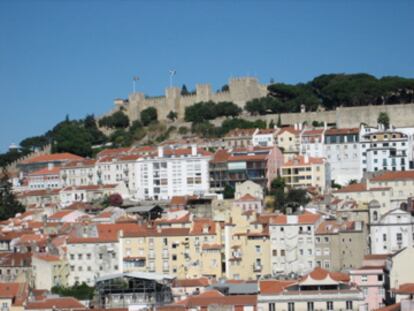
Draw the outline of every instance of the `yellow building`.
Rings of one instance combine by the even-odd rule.
[[[240,279],[242,280],[257,279],[265,275],[271,274],[270,255],[270,245],[268,227],[266,217],[261,217],[257,218],[258,215],[253,211],[244,211],[237,205],[233,205],[231,209],[230,218],[225,227],[225,247],[226,269],[226,277],[229,279]]]
[[[280,172],[281,177],[283,178],[287,186],[297,188],[317,187],[322,193],[330,187],[330,172],[329,165],[324,158],[311,157],[299,155],[285,162],[285,164],[281,167]]]
[[[154,226],[148,227],[137,233],[129,233],[122,234],[120,240],[122,267],[122,272],[138,271],[151,272],[174,275],[178,278],[198,278],[202,277],[217,278],[222,277],[222,254],[221,227],[220,223],[209,219],[197,219],[191,220],[191,214],[186,214],[180,217],[171,219],[163,219],[156,221]]]

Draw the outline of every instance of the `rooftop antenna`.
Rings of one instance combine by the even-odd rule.
[[[140,79],[139,76],[133,76],[132,80],[133,82],[133,93],[137,92],[136,91],[136,82]]]
[[[174,68],[173,70],[169,70],[170,80],[170,88],[172,87],[173,83],[173,76],[176,75],[176,71]]]

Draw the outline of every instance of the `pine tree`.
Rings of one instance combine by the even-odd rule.
[[[282,125],[281,117],[280,114],[278,116],[277,126],[279,129]]]
[[[16,199],[14,194],[12,191],[12,186],[9,180],[9,176],[7,170],[3,167],[2,171],[2,175],[0,179],[0,220],[6,220],[14,216],[18,213],[23,213],[25,210],[24,206]]]

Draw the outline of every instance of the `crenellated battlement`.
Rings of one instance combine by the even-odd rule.
[[[176,87],[167,88],[165,91],[165,96],[159,97],[146,97],[144,93],[138,92],[130,94],[127,100],[119,99],[114,100],[115,110],[123,108],[127,114],[131,121],[139,119],[141,111],[149,107],[153,107],[157,109],[158,116],[159,120],[164,120],[170,111],[176,111],[179,119],[184,119],[185,108],[199,102],[211,101],[216,102],[229,101],[233,102],[241,108],[249,101],[256,98],[262,97],[267,95],[267,85],[260,84],[256,78],[252,77],[240,77],[229,79],[229,91],[213,92],[210,84],[197,84],[195,94],[181,95],[181,90]]]

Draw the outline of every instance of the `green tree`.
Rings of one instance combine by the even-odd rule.
[[[273,118],[269,123],[269,127],[268,125],[269,129],[273,129],[275,126],[275,122],[274,124]]]
[[[53,139],[52,152],[68,152],[76,154],[82,156],[86,157],[92,155],[92,150],[93,138],[89,131],[85,129],[82,123],[77,121],[64,121],[59,124],[52,130],[53,134]]]
[[[107,137],[98,129],[94,115],[87,115],[84,120],[84,128],[89,132],[92,137],[92,143],[95,144],[102,144],[106,142],[107,141]]]
[[[187,88],[185,84],[183,84],[181,90],[181,95],[186,96],[184,95],[189,95],[190,93]]]
[[[90,287],[85,283],[80,284],[76,283],[75,285],[71,287],[67,287],[57,286],[52,287],[51,292],[60,296],[67,297],[73,297],[80,300],[91,300],[93,297],[95,288],[94,287]]]
[[[106,116],[99,120],[99,126],[103,127],[119,129],[123,128],[127,128],[129,125],[129,120],[128,116],[122,111],[120,110],[109,116]]]
[[[152,107],[149,107],[141,111],[140,115],[142,124],[145,126],[149,125],[149,124],[154,122],[158,120],[158,117],[156,108]]]
[[[223,194],[224,199],[230,199],[234,198],[235,190],[232,186],[228,185],[225,185],[224,189]]]
[[[229,87],[228,84],[224,84],[221,88],[221,92],[228,92],[229,91]]]
[[[12,186],[9,180],[9,176],[7,171],[3,166],[2,171],[2,175],[0,179],[0,221],[6,220],[14,216],[18,213],[22,213],[25,211],[25,207],[16,199],[14,194],[12,190]]]
[[[302,189],[290,189],[286,197],[286,202],[289,204],[296,204],[300,206],[305,206],[310,200],[307,195],[307,194],[306,190]]]
[[[286,203],[285,192],[285,183],[283,179],[280,176],[276,178],[271,182],[271,194],[273,194],[274,198],[274,205],[275,209],[283,211]]]
[[[176,120],[178,115],[177,114],[175,111],[170,111],[167,116],[167,118],[171,120],[171,121],[175,121]]]
[[[390,124],[390,120],[389,115],[385,112],[380,112],[378,118],[377,117],[377,122],[378,124],[382,124],[386,129],[388,129]]]
[[[282,127],[281,115],[279,114],[278,116],[277,127],[280,128]]]

